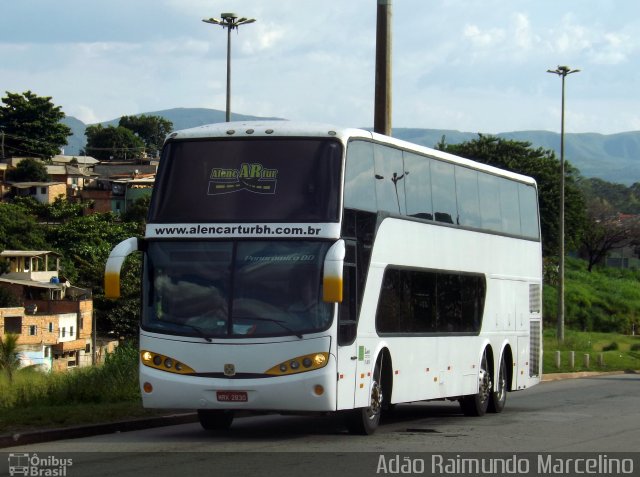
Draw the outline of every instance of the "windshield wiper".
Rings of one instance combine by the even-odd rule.
[[[202,329],[196,326],[190,324],[171,321],[163,320],[159,320],[161,323],[172,324],[180,326],[189,328],[197,332],[199,336],[208,342],[212,342],[212,338],[207,335]]]
[[[281,320],[266,318],[250,317],[252,318],[245,318],[243,319],[258,321],[268,322],[275,323],[284,329],[300,339],[303,339],[303,335],[301,333],[294,330],[285,324],[286,322]]]

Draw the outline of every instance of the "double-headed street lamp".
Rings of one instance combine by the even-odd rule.
[[[231,46],[231,30],[236,29],[241,25],[252,23],[256,21],[255,19],[243,17],[239,18],[237,14],[233,13],[221,13],[221,19],[214,18],[202,19],[203,22],[222,26],[223,28],[227,28],[228,32],[227,43],[227,74],[226,97],[226,122],[230,121],[231,108],[230,101],[231,60],[230,56]]]
[[[567,66],[559,66],[554,70],[547,70],[548,73],[556,74],[562,78],[561,120],[560,165],[560,189],[559,234],[559,271],[558,304],[557,335],[558,341],[564,342],[564,321],[565,315],[564,292],[564,274],[565,236],[564,231],[565,191],[565,172],[564,149],[564,132],[565,100],[565,79],[567,75],[581,71]]]

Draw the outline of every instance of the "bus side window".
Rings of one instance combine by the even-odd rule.
[[[434,160],[431,164],[431,180],[434,217],[436,221],[453,224],[458,222],[454,168],[452,164]]]
[[[362,141],[351,141],[348,146],[344,190],[344,209],[350,208],[372,212],[377,212],[375,184],[375,177],[373,157],[373,143]]]

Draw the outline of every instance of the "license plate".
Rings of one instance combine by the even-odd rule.
[[[217,391],[217,400],[220,402],[248,402],[248,396],[246,391]]]

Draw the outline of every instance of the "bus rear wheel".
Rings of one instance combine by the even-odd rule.
[[[487,355],[485,350],[482,358],[480,368],[478,375],[479,382],[478,393],[473,395],[463,396],[460,400],[460,406],[465,416],[483,416],[487,411],[490,399],[492,388],[492,381],[489,369]]]
[[[382,384],[380,362],[375,367],[373,375],[373,380],[371,386],[371,402],[369,407],[356,409],[349,411],[346,421],[347,429],[351,434],[364,435],[372,435],[378,427],[382,410],[384,398]]]
[[[507,392],[507,374],[504,356],[501,359],[494,391],[492,392],[488,408],[490,412],[499,413],[503,410],[506,402]]]
[[[234,418],[234,412],[225,410],[207,410],[199,409],[197,412],[201,426],[206,430],[226,430],[230,428]]]

